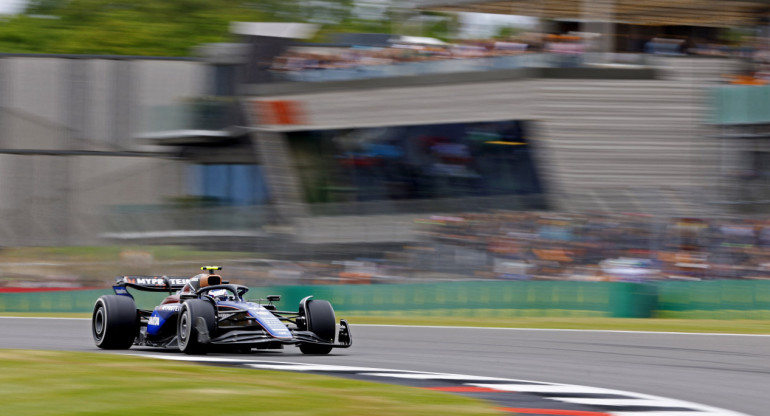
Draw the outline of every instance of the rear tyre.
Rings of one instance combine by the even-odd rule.
[[[216,313],[213,305],[209,301],[198,299],[194,299],[188,301],[183,304],[179,315],[177,333],[179,350],[187,354],[206,354],[208,343],[209,338],[216,328]]]
[[[307,324],[307,330],[311,331],[318,337],[330,343],[334,342],[336,327],[336,318],[331,304],[327,301],[309,299],[305,305],[305,316]],[[318,344],[299,344],[300,351],[304,354],[327,354],[332,350],[333,346]]]
[[[96,301],[92,316],[92,333],[96,346],[103,349],[129,349],[140,332],[139,317],[134,300],[128,296],[108,295],[103,295]]]

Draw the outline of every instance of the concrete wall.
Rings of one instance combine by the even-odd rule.
[[[572,208],[669,213],[683,215],[697,215],[702,206],[689,200],[692,192],[712,192],[719,172],[719,150],[717,140],[709,137],[709,128],[704,125],[704,111],[700,88],[674,81],[661,80],[641,81],[611,81],[571,82],[567,80],[554,80],[550,82],[538,81],[537,118],[540,122],[540,136],[543,162],[539,165],[546,170],[550,185],[563,206]],[[676,202],[647,197],[646,193],[673,190],[684,200],[680,207],[672,207]],[[607,193],[623,195],[618,197],[602,197]]]
[[[207,70],[203,63],[191,60],[131,59],[106,59],[98,56],[71,58],[36,56],[0,56],[0,71],[3,77],[3,93],[0,99],[0,107],[24,117],[35,118],[41,122],[69,128],[71,137],[131,147],[129,140],[132,135],[147,130],[152,106],[177,104],[180,99],[204,95],[207,87]],[[7,140],[14,140],[21,132],[10,133],[3,131],[1,137],[12,136]]]
[[[150,129],[153,107],[176,104],[186,98],[204,95],[207,87],[207,68],[203,63],[192,60],[118,57],[2,55],[0,59],[0,207],[4,220],[0,228],[1,245],[38,245],[97,244],[105,227],[103,214],[114,204],[157,204],[184,193],[182,175],[184,164],[150,155],[142,156],[130,152],[156,149],[132,139],[133,135]],[[51,155],[51,152],[109,152],[99,155]]]

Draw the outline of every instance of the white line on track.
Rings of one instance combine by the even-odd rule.
[[[606,410],[607,415],[618,416],[749,416],[745,414],[702,404],[664,397],[626,391],[586,386],[523,380],[473,376],[445,373],[435,373],[406,370],[299,363],[280,361],[245,359],[236,360],[227,358],[154,354],[126,354],[150,358],[205,363],[235,363],[258,369],[309,372],[326,372],[332,375],[336,372],[356,373],[362,376],[372,375],[387,378],[404,378],[426,380],[452,380],[461,382],[467,386],[487,388],[503,392],[530,393],[548,393],[554,395],[549,400],[588,405],[598,409],[622,406],[636,409],[629,412]],[[559,397],[559,393],[601,394],[620,397],[601,397],[589,398]],[[479,381],[498,382],[492,385]],[[509,381],[511,384],[500,384],[499,381]]]
[[[333,365],[324,365],[274,360],[267,360],[263,359],[246,357],[239,359],[220,357],[193,356],[189,355],[122,353],[118,353],[121,355],[127,355],[176,361],[200,362],[213,363],[238,363],[247,364],[255,368],[270,369],[279,369],[297,371],[342,371],[340,372],[359,371],[405,374],[430,374],[434,377],[440,375],[445,376],[448,374],[440,373],[427,373],[418,371],[368,367]],[[502,380],[510,380],[491,377],[482,377],[483,380],[491,381]]]
[[[436,373],[399,373],[367,372],[365,373],[360,373],[363,375],[377,377],[387,377],[417,380],[427,380],[436,379]],[[451,374],[443,374],[441,380],[451,381],[449,380],[476,381],[509,381],[509,379],[494,377],[471,376]]]

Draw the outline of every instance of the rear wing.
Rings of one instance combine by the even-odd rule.
[[[118,295],[126,294],[125,289],[128,287],[143,291],[172,291],[182,289],[186,283],[190,281],[190,277],[180,276],[121,276],[116,278],[116,284],[112,287]]]

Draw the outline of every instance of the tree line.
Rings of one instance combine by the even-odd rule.
[[[0,17],[0,53],[93,54],[150,56],[192,56],[196,46],[206,43],[237,41],[229,31],[230,21],[272,22],[300,22],[317,23],[321,28],[314,40],[323,41],[332,32],[355,32],[412,34],[447,38],[457,24],[456,18],[447,14],[413,11],[402,1],[389,2],[342,0],[76,0],[31,0],[22,15]]]

